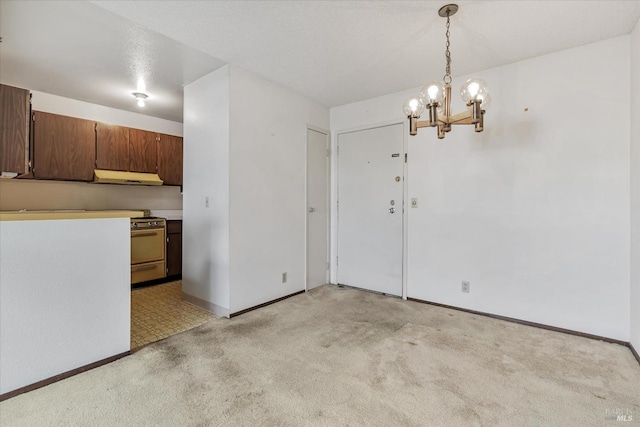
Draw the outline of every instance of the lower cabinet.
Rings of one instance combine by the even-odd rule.
[[[167,277],[176,277],[181,276],[182,272],[182,220],[167,220],[167,245],[166,250],[167,272]]]

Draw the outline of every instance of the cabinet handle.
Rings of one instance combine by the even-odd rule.
[[[145,232],[141,233],[132,233],[131,236],[132,238],[137,237],[154,236],[158,234],[157,232]]]
[[[137,272],[155,269],[159,266],[155,265],[146,265],[148,266],[144,266],[132,267],[131,270],[133,272]]]

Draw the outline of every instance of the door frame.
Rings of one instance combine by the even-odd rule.
[[[331,240],[331,225],[332,221],[331,194],[331,183],[332,177],[331,172],[332,156],[332,143],[330,131],[313,125],[307,124],[305,129],[305,143],[304,147],[305,157],[305,181],[304,212],[305,224],[304,251],[305,261],[304,265],[305,293],[308,289],[308,215],[307,207],[308,199],[308,134],[309,130],[317,132],[326,135],[327,139],[326,146],[329,154],[326,159],[327,185],[326,199],[327,207],[326,230],[327,230],[326,237],[327,249],[325,257],[325,262],[328,266],[325,273],[325,283],[330,283],[330,272],[332,267],[330,262]]]
[[[403,139],[402,146],[403,150],[402,157],[406,159],[403,163],[403,188],[402,237],[402,299],[407,300],[408,250],[408,211],[410,207],[407,201],[408,194],[408,131],[406,118],[398,119],[338,130],[334,132],[335,138],[335,145],[331,145],[332,155],[335,148],[336,156],[331,155],[332,170],[335,170],[335,179],[330,192],[336,196],[332,198],[331,212],[330,217],[335,218],[334,225],[331,229],[331,253],[335,255],[330,256],[330,268],[332,273],[331,277],[336,279],[330,283],[337,284],[337,280],[338,238],[339,228],[338,199],[339,179],[340,175],[338,157],[338,146],[339,136],[343,134],[372,129],[393,125],[401,124],[403,131]]]

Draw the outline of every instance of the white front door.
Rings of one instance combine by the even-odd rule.
[[[402,295],[403,237],[404,154],[403,149],[403,124],[396,124],[369,129],[338,134],[338,238],[337,281],[342,284],[398,296]]]
[[[328,226],[329,204],[329,159],[328,155],[329,145],[328,133],[307,129],[307,273],[306,290],[328,283],[328,243],[329,237]]]

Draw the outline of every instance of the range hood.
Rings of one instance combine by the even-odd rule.
[[[115,184],[138,185],[162,185],[163,183],[158,174],[116,171],[95,169],[94,172],[94,183]]]

